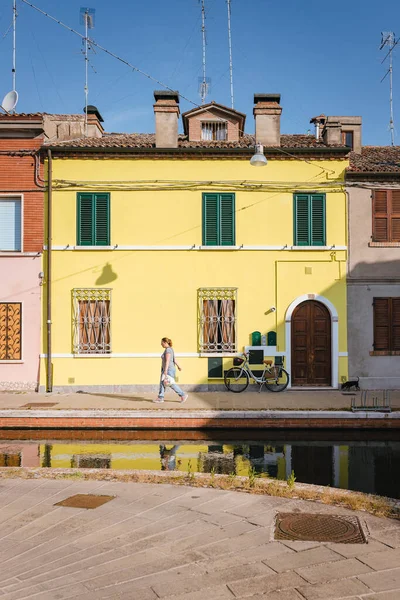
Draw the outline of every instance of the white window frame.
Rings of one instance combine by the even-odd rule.
[[[211,288],[199,288],[197,293],[198,301],[198,334],[199,352],[203,355],[236,355],[238,346],[237,343],[237,288],[219,287]],[[231,320],[226,321],[234,332],[233,339],[223,343],[223,333],[222,328],[225,320],[222,314],[222,304],[218,303],[216,307],[217,310],[214,315],[208,316],[204,314],[204,301],[213,300],[217,301],[232,300],[234,303],[234,311]],[[210,330],[213,334],[217,333],[218,341],[221,337],[221,341],[211,342],[205,339],[205,325],[208,321]]]
[[[73,318],[72,322],[73,330],[73,354],[83,356],[110,356],[112,351],[111,340],[111,288],[76,288],[72,290],[73,312]],[[104,346],[104,342],[93,348],[85,348],[86,345],[81,339],[80,319],[81,315],[81,308],[80,303],[85,301],[88,302],[98,302],[109,301],[109,310],[107,326],[108,326],[108,341]]]
[[[0,253],[8,254],[20,254],[24,252],[24,194],[16,192],[18,193],[0,194],[0,199],[7,199],[12,200],[19,199],[21,208],[21,250],[5,250],[0,247]]]

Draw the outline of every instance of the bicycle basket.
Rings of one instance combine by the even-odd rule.
[[[233,361],[233,365],[235,366],[239,366],[243,364],[244,361],[245,360],[239,357],[234,357]]]

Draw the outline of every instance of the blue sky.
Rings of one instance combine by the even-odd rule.
[[[246,131],[253,134],[254,124],[252,113],[254,92],[281,93],[282,114],[281,129],[283,133],[307,133],[310,118],[321,113],[329,115],[361,115],[363,119],[363,144],[389,145],[389,80],[379,83],[389,65],[380,63],[385,53],[379,50],[381,31],[395,30],[400,21],[400,3],[389,0],[340,0],[322,4],[316,0],[288,0],[281,2],[266,0],[232,0],[232,26],[235,108],[247,114]],[[199,104],[198,79],[202,73],[201,10],[198,0],[92,0],[86,5],[78,0],[32,0],[35,5],[83,33],[79,18],[80,7],[87,6],[96,10],[95,28],[91,33],[94,40]],[[80,39],[18,0],[17,39],[17,89],[20,96],[17,112],[81,113],[84,105],[84,62]],[[91,55],[89,82],[89,103],[96,105],[102,113],[107,131],[130,132],[154,132],[153,91],[160,86],[96,49]],[[230,106],[230,95],[226,0],[206,0],[207,50],[207,76],[211,78],[211,92],[207,98]],[[11,31],[4,37],[12,19],[12,0],[2,0],[0,10],[0,96],[12,88],[11,66],[12,36]],[[398,127],[395,140],[400,146],[400,43],[394,52],[394,117]],[[193,104],[181,100],[181,112],[193,108]]]

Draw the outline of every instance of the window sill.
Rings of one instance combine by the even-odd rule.
[[[370,356],[400,356],[400,351],[370,351]]]
[[[390,247],[396,248],[400,248],[400,242],[369,242],[368,246],[370,247],[379,248],[392,248]]]
[[[113,357],[111,352],[109,353],[101,353],[103,354],[98,353],[94,354],[88,353],[83,354],[75,353],[73,355],[74,358],[85,358],[83,359],[94,358],[98,359],[101,358],[109,358]]]
[[[23,360],[0,360],[0,364],[23,364],[26,362]]]
[[[199,355],[201,357],[220,357],[224,358],[235,357],[240,355],[240,353],[234,352],[211,352],[207,353],[203,352],[200,352]]]

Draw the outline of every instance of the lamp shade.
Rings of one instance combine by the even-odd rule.
[[[256,144],[255,149],[255,153],[250,160],[250,165],[255,166],[263,166],[267,165],[267,160],[263,152],[263,146],[260,144]]]

